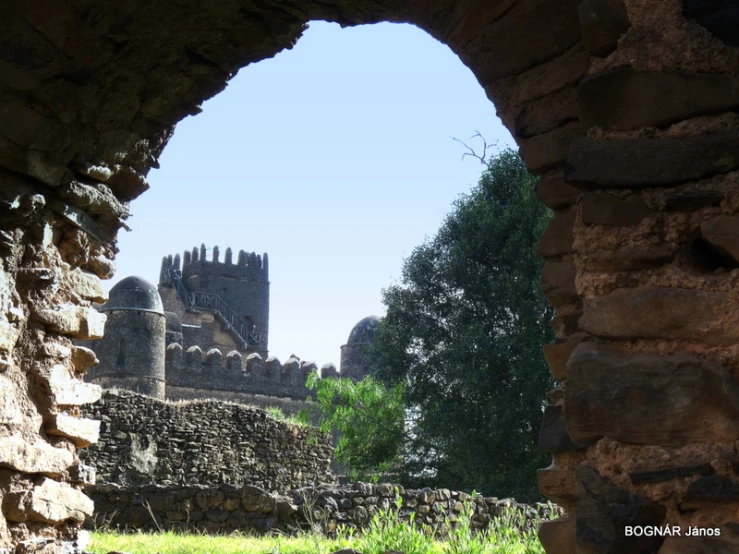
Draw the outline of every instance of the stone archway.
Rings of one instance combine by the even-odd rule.
[[[543,526],[540,535],[547,552],[682,552],[690,545],[697,553],[739,550],[736,525],[739,500],[739,288],[734,270],[739,266],[739,115],[739,51],[732,42],[739,33],[736,9],[731,2],[623,0],[223,0],[134,1],[115,5],[79,0],[6,2],[0,16],[0,75],[3,113],[0,122],[0,248],[4,260],[0,277],[0,549],[53,552],[77,537],[81,518],[92,506],[79,487],[92,478],[74,452],[97,438],[96,423],[78,418],[80,405],[96,400],[99,391],[79,378],[95,358],[69,340],[99,337],[103,320],[90,304],[104,298],[98,279],[112,276],[116,234],[128,211],[127,203],[147,189],[145,178],[181,118],[198,112],[201,101],[219,92],[239,68],[293,46],[308,20],[319,19],[351,25],[384,21],[413,23],[448,45],[475,74],[515,138],[530,169],[542,176],[538,196],[557,213],[541,241],[540,254],[548,260],[542,285],[556,312],[557,342],[544,348],[553,376],[566,385],[546,411],[540,445],[553,454],[553,465],[539,473],[541,491],[567,508],[570,517]],[[721,528],[721,537],[626,538],[624,526],[664,524]]]

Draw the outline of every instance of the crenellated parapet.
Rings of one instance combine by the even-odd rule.
[[[184,387],[192,389],[228,391],[302,400],[315,394],[305,386],[311,372],[318,369],[315,363],[292,356],[283,363],[275,357],[263,358],[258,352],[245,356],[236,349],[224,355],[218,347],[205,350],[199,346],[192,346],[185,349],[178,343],[172,343],[166,347],[166,380],[168,386]],[[319,371],[320,378],[336,378],[340,375],[334,364],[325,364]]]
[[[160,285],[169,283],[169,270],[177,270],[184,279],[194,275],[209,275],[229,277],[267,282],[269,275],[269,261],[267,253],[259,255],[254,252],[239,250],[235,257],[231,248],[226,248],[221,261],[221,251],[218,246],[214,246],[209,254],[205,245],[201,243],[201,246],[185,251],[182,256],[178,254],[165,256],[162,262],[160,277]]]

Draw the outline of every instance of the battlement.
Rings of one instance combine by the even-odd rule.
[[[273,357],[264,360],[259,354],[253,353],[245,357],[239,351],[233,350],[225,355],[217,348],[212,348],[204,352],[200,346],[192,346],[184,350],[180,344],[172,343],[166,347],[166,380],[168,385],[206,390],[230,391],[301,400],[315,394],[305,386],[309,373],[318,368],[314,362],[302,360],[292,356],[284,363]],[[319,369],[320,378],[338,378],[339,374],[334,364],[326,364]]]
[[[220,250],[218,246],[213,247],[210,259],[208,259],[207,249],[203,243],[199,248],[195,247],[190,251],[185,251],[181,258],[179,254],[164,256],[160,274],[160,284],[167,285],[170,281],[168,272],[172,269],[177,270],[183,278],[198,275],[206,275],[221,276],[247,280],[268,282],[269,272],[269,261],[267,253],[258,256],[255,252],[238,251],[235,264],[233,258],[233,253],[230,247],[225,250],[224,260],[220,261]]]

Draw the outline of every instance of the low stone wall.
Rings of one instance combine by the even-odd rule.
[[[119,529],[140,530],[168,529],[228,533],[238,530],[264,532],[274,529],[289,532],[319,524],[325,532],[332,533],[341,525],[362,529],[379,510],[394,507],[398,495],[403,499],[399,515],[401,519],[408,521],[413,513],[417,523],[430,525],[440,533],[448,531],[449,525],[455,525],[467,502],[471,503],[474,510],[471,523],[473,528],[482,529],[510,510],[522,515],[521,527],[532,528],[540,518],[547,519],[562,516],[563,510],[542,503],[532,506],[517,503],[513,500],[479,496],[474,498],[465,493],[442,489],[405,490],[397,485],[356,483],[340,487],[332,486],[307,487],[293,490],[284,496],[270,494],[256,487],[224,485],[209,487],[200,485],[172,486],[155,485],[128,487],[110,484],[87,487],[87,493],[95,502],[95,516],[87,522],[89,527],[104,525]]]
[[[303,428],[270,418],[263,410],[212,400],[172,403],[124,391],[106,391],[100,400],[85,409],[85,416],[102,422],[99,442],[81,453],[84,463],[97,469],[97,483],[115,483],[123,485],[146,485],[156,483],[164,485],[198,484],[216,486],[225,482],[236,486],[253,485],[269,491],[282,492],[302,486],[336,481],[330,469],[333,451],[329,437],[311,428]]]

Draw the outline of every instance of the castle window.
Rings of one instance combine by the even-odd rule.
[[[119,343],[119,347],[117,361],[117,365],[121,366],[125,365],[125,360],[126,338],[120,338]]]

